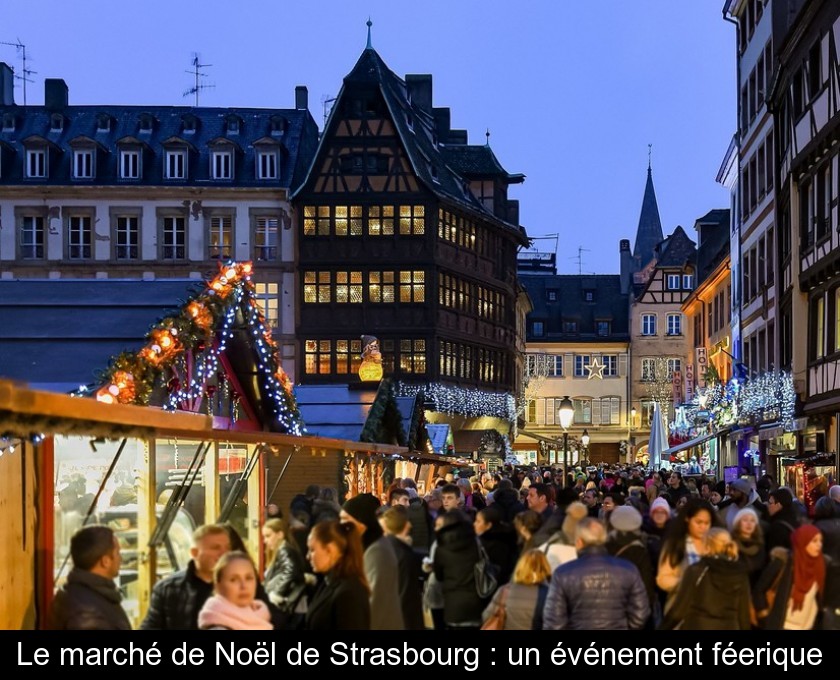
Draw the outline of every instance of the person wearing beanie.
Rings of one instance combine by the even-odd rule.
[[[765,518],[766,514],[766,508],[760,499],[757,492],[748,480],[739,478],[730,483],[730,497],[733,502],[723,508],[719,509],[718,513],[721,523],[725,525],[730,532],[733,530],[733,522],[735,517],[740,510],[747,507],[752,507],[760,518]]]
[[[641,575],[651,608],[651,615],[645,625],[645,629],[653,629],[659,618],[659,612],[654,570],[644,536],[641,531],[643,519],[641,514],[635,507],[628,505],[615,507],[609,517],[609,531],[607,543],[607,550],[609,554],[626,560],[635,565]]]
[[[747,506],[736,513],[732,522],[732,537],[738,548],[738,560],[746,567],[752,588],[754,587],[763,569],[767,563],[767,554],[764,541],[764,536],[759,516],[752,507]]]
[[[366,577],[370,588],[371,630],[403,630],[405,626],[400,601],[398,558],[392,545],[384,538],[382,529],[378,521],[377,512],[381,502],[372,494],[364,493],[348,499],[341,508],[339,518],[342,523],[350,523],[355,526],[361,537],[364,550],[364,565]]]
[[[660,497],[653,500],[649,507],[647,515],[643,517],[642,529],[654,575],[656,577],[663,538],[671,524],[672,511],[667,499]],[[657,624],[661,618],[661,613],[664,609],[667,594],[657,587],[657,601],[654,613],[654,620]]]
[[[834,505],[835,515],[840,517],[840,485],[834,485],[829,488],[828,493],[828,497],[833,501]]]

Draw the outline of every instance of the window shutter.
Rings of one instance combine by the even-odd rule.
[[[556,411],[555,410],[555,398],[549,398],[545,400],[546,404],[545,423],[547,425],[551,425],[555,424]]]
[[[611,398],[611,424],[617,425],[620,424],[620,398]]]
[[[545,414],[546,398],[540,398],[537,402],[537,409],[536,420],[537,424],[545,424]]]
[[[592,400],[592,409],[591,420],[593,425],[599,425],[601,422],[601,404],[602,400]]]
[[[620,354],[618,360],[618,376],[627,376],[628,354]]]

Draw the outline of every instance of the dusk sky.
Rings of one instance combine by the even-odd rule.
[[[582,272],[618,273],[618,239],[635,237],[648,164],[648,144],[652,144],[653,177],[665,235],[681,224],[694,239],[693,221],[713,208],[729,208],[729,192],[714,181],[736,127],[735,27],[722,19],[723,0],[608,0],[602,3],[543,0],[518,3],[428,0],[418,3],[371,0],[366,2],[242,0],[235,4],[203,0],[145,0],[141,3],[43,0],[4,3],[0,42],[25,44],[31,82],[27,84],[27,103],[43,104],[43,78],[63,78],[69,86],[70,104],[192,105],[195,98],[182,96],[193,84],[190,61],[197,52],[207,74],[199,105],[293,108],[295,85],[307,85],[311,112],[323,128],[324,100],[335,96],[365,46],[368,14],[373,22],[372,45],[395,74],[432,73],[434,105],[451,107],[453,127],[468,129],[470,143],[484,143],[489,128],[491,147],[508,172],[526,174],[525,184],[511,187],[511,196],[521,201],[520,221],[532,237],[559,233],[558,272],[577,273],[577,247],[584,247]],[[21,50],[3,43],[0,58],[22,73]],[[541,249],[554,251],[554,241],[537,241]],[[17,82],[15,101],[23,103],[22,82]]]

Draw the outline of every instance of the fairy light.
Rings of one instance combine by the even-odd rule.
[[[488,392],[475,388],[464,388],[444,385],[440,383],[429,383],[425,385],[409,384],[399,382],[396,387],[397,396],[404,397],[413,397],[422,391],[427,402],[431,403],[434,411],[444,413],[448,415],[460,415],[470,417],[488,416],[502,418],[513,422],[516,417],[515,399],[508,393],[496,393]]]

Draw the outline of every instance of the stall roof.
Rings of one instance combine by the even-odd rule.
[[[437,453],[445,451],[450,431],[450,424],[436,424],[428,423],[426,428],[433,450]]]
[[[662,455],[673,455],[677,453],[701,444],[714,438],[727,434],[729,430],[724,430],[691,439],[674,446],[662,452]]]
[[[106,404],[95,400],[31,389],[23,384],[0,380],[0,432],[22,437],[35,433],[98,436],[114,439],[130,436],[139,437],[174,437],[210,441],[232,441],[282,446],[305,447],[390,454],[408,454],[406,447],[356,441],[324,436],[299,436],[268,432],[235,431],[216,426],[213,417],[180,411],[165,411],[161,408],[120,404]]]

